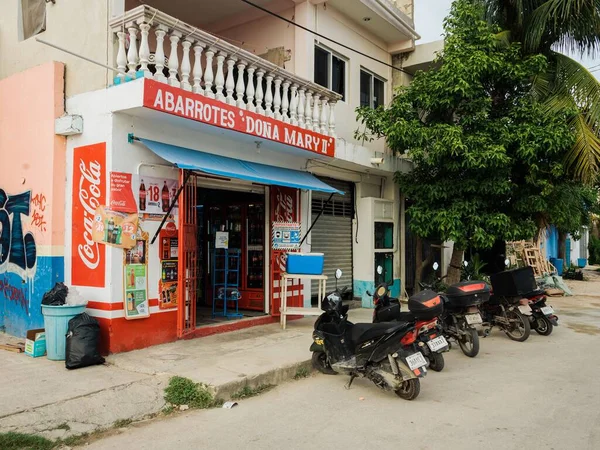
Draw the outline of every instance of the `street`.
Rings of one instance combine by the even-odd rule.
[[[285,383],[258,397],[241,401],[236,408],[186,412],[176,417],[135,425],[120,433],[91,443],[87,449],[230,449],[234,448],[255,449],[368,448],[395,449],[399,448],[504,449],[530,448],[535,449],[595,449],[600,447],[600,393],[598,347],[600,340],[600,300],[589,297],[549,298],[560,318],[560,325],[549,338],[534,333],[525,343],[513,342],[497,329],[481,341],[481,353],[474,359],[464,356],[457,346],[445,354],[446,368],[440,373],[430,371],[421,384],[421,395],[413,402],[404,401],[392,393],[380,391],[369,380],[357,379],[350,390],[344,390],[347,377],[314,375],[302,380]]]

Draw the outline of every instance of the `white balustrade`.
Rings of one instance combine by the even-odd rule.
[[[225,82],[224,67],[224,62],[227,55],[221,51],[217,55],[216,60],[217,58],[217,70],[215,78],[216,99],[223,102],[225,101],[225,97],[223,93],[224,86]]]
[[[341,96],[314,83],[304,80],[274,64],[201,30],[193,27],[150,6],[141,5],[111,20],[110,24],[116,36],[115,63],[121,82],[140,75],[187,90],[242,109],[327,135],[335,136],[335,105]],[[170,43],[169,56],[165,58],[165,38]]]

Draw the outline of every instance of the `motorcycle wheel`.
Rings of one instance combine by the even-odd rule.
[[[312,357],[312,367],[321,373],[328,375],[336,375],[337,373],[331,367],[324,352],[313,352]]]
[[[403,399],[408,400],[413,400],[419,396],[420,390],[420,381],[417,377],[406,381],[403,381],[400,387],[394,391],[396,395]]]
[[[470,328],[465,328],[464,331],[468,334],[461,336],[458,340],[459,345],[464,354],[469,357],[474,357],[478,355],[479,349],[479,338],[477,330]],[[465,327],[463,324],[463,328]]]
[[[527,340],[530,335],[531,329],[530,324],[528,318],[521,313],[517,310],[513,310],[506,313],[506,318],[510,320],[517,320],[517,325],[509,330],[505,328],[504,331],[510,339],[519,342],[523,342]]]
[[[439,372],[443,370],[445,363],[443,355],[441,353],[437,353],[433,352],[428,357],[430,363],[429,368],[431,368],[431,370]]]
[[[548,336],[552,333],[553,329],[553,324],[545,317],[540,317],[535,321],[534,326],[535,331],[539,334],[544,336]]]

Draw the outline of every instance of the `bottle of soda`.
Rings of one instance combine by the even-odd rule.
[[[115,225],[113,227],[112,238],[111,243],[119,245],[120,243],[120,232],[119,234],[120,227]]]
[[[114,222],[112,217],[110,217],[107,224],[107,238],[106,242],[109,243],[113,243],[113,236],[114,226]]]
[[[170,203],[170,196],[166,181],[164,181],[164,184],[161,193],[161,195],[162,211],[166,213],[169,209]]]
[[[142,178],[141,183],[139,189],[139,210],[141,211],[145,211],[146,209],[146,196],[147,194],[143,179]]]

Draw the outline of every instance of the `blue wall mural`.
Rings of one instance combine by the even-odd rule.
[[[24,222],[30,219],[32,200],[30,191],[9,195],[0,188],[0,330],[16,336],[24,336],[28,329],[43,328],[43,317],[41,313],[41,298],[57,281],[64,281],[64,257],[39,256],[35,238],[31,231],[24,232]],[[43,228],[37,228],[46,232],[46,222],[41,222]],[[37,204],[43,213],[46,206]]]

